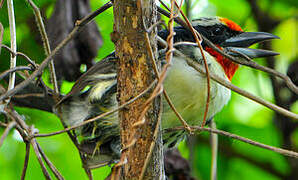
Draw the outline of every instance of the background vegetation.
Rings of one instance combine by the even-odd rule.
[[[267,108],[253,102],[233,92],[232,98],[229,104],[215,118],[217,128],[240,135],[266,144],[298,151],[298,133],[297,122],[291,124],[295,128],[288,134],[282,124],[288,122],[280,122],[284,119]],[[220,151],[218,163],[218,179],[236,180],[241,179],[267,180],[284,179],[292,179],[298,171],[297,159],[287,158],[279,154],[224,137],[219,136],[219,147]],[[274,40],[272,46],[274,51],[279,52],[280,56],[276,57],[274,67],[279,71],[286,74],[289,66],[294,66],[298,56],[297,39],[298,2],[294,0],[262,0],[257,2],[260,11],[264,12],[271,18],[280,22],[272,30],[273,34],[279,36],[282,40]],[[220,16],[228,18],[239,24],[246,31],[259,31],[260,25],[253,9],[253,0],[187,0],[189,6],[183,6],[192,20],[202,16]],[[66,179],[87,179],[79,158],[77,151],[66,133],[46,138],[39,138],[38,141],[47,155]],[[18,51],[23,52],[39,64],[45,57],[31,9],[26,1],[15,1],[15,10]],[[273,80],[265,73],[243,66],[236,74],[232,82],[236,85],[272,102],[278,103],[277,98],[286,99],[290,96],[290,92],[281,88],[278,93],[272,88]],[[203,133],[180,144],[179,149],[183,157],[191,159],[193,176],[199,179],[210,179],[211,155],[209,141],[209,133]],[[25,153],[25,145],[16,131],[11,131],[9,135],[0,149],[0,179],[19,179],[21,175]],[[27,124],[32,124],[43,133],[56,131],[63,128],[58,118],[53,114],[35,109],[19,107],[15,109],[25,117]],[[95,18],[103,39],[103,45],[98,51],[96,62],[113,51],[114,46],[110,39],[110,34],[112,30],[113,12],[111,8]],[[43,175],[32,149],[27,174],[27,179],[40,179]],[[3,44],[10,45],[10,38],[6,2],[0,10],[0,21],[4,27]],[[56,0],[40,0],[35,2],[47,18],[51,17]],[[9,53],[2,49],[0,56],[0,72],[9,68]],[[104,179],[110,172],[109,166],[93,170],[96,179]],[[90,0],[92,10],[96,10],[103,5],[105,1]],[[290,105],[280,104],[290,108],[293,112],[298,113],[298,104],[296,96],[295,102]],[[73,83],[63,80],[62,92],[67,93]],[[257,59],[257,63],[270,66],[270,62],[264,59]],[[44,80],[48,80],[48,71],[43,74]],[[19,58],[17,63],[22,65],[23,61]],[[4,128],[0,126],[0,134],[3,133]],[[0,122],[5,118],[0,114]]]

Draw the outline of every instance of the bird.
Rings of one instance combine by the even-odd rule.
[[[117,58],[115,53],[111,53],[110,55],[98,62],[86,72],[76,81],[71,90],[56,106],[56,111],[66,126],[73,126],[108,111],[117,108]],[[200,49],[196,46],[191,46],[182,43],[174,47],[184,55],[182,56],[174,55],[163,86],[169,95],[177,110],[190,126],[198,126],[202,124],[207,98],[207,80],[206,75],[199,73],[185,61],[185,57],[189,58],[204,68],[204,61]],[[202,17],[191,22],[195,30],[226,53],[238,59],[244,58],[243,55],[252,59],[256,58],[279,55],[273,51],[258,49],[252,49],[247,47],[266,40],[279,39],[279,37],[269,33],[263,32],[246,32],[236,23],[226,18],[218,17]],[[75,132],[80,142],[80,151],[84,153],[88,158],[88,165],[104,166],[118,161],[121,153],[120,132],[118,113],[114,112],[108,116],[99,119],[93,122],[76,129]],[[212,48],[203,40],[201,43],[209,71],[226,80],[231,81],[237,70],[239,65],[226,58]],[[180,122],[165,100],[162,100],[163,108],[162,121],[163,143],[165,148],[170,148],[174,147],[187,136],[187,131],[183,130],[172,132],[165,131],[166,129],[181,126]],[[231,95],[231,91],[227,88],[211,80],[210,83],[210,96],[209,107],[207,115],[207,124],[229,102]],[[187,29],[181,26],[176,26],[174,29],[174,43],[183,42],[195,42],[192,33]],[[163,48],[159,46],[159,59],[162,65],[165,61],[165,52]],[[165,40],[170,33],[166,30],[162,30],[158,32],[158,36]]]

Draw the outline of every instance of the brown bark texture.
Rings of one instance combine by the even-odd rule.
[[[116,48],[116,55],[119,59],[118,80],[118,100],[120,105],[126,102],[140,93],[148,87],[154,80],[156,76],[152,68],[152,65],[146,43],[145,37],[146,29],[156,22],[156,8],[153,0],[139,0],[135,1],[129,0],[114,0],[114,31],[111,36]],[[122,152],[122,157],[127,158],[127,163],[123,165],[122,174],[123,179],[139,179],[142,175],[142,170],[146,163],[146,158],[149,153],[151,144],[154,139],[153,136],[160,109],[160,98],[155,98],[152,102],[144,118],[144,124],[134,128],[132,125],[140,120],[140,115],[144,108],[144,104],[152,91],[149,91],[149,93],[136,101],[119,112],[121,131],[120,129],[122,146],[125,147],[135,139],[136,143]],[[163,179],[163,161],[162,148],[160,135],[156,144],[149,164],[145,172],[143,179]],[[156,35],[156,29],[149,33],[150,43],[154,52],[157,58]]]

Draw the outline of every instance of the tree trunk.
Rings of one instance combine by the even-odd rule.
[[[149,87],[156,77],[153,70],[149,52],[146,43],[145,37],[146,29],[153,25],[156,21],[156,8],[154,0],[114,0],[114,31],[112,37],[116,47],[116,55],[119,59],[118,80],[118,100],[120,105],[126,102],[136,96]],[[119,112],[121,131],[120,129],[122,147],[126,147],[135,139],[136,141],[133,145],[122,152],[122,157],[127,158],[127,163],[123,165],[122,172],[123,179],[141,179],[143,169],[145,166],[147,157],[150,153],[150,147],[154,139],[154,131],[160,110],[160,97],[155,98],[150,105],[150,107],[145,116],[145,124],[133,128],[133,124],[140,120],[140,115],[144,108],[145,103],[150,94],[148,94],[137,100]],[[163,179],[163,159],[161,137],[159,135],[149,163],[144,175],[144,179]],[[156,33],[156,29],[149,33],[150,43],[154,52],[155,59],[157,59]]]

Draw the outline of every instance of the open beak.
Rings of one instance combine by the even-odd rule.
[[[247,56],[252,59],[255,58],[273,56],[278,55],[280,54],[272,51],[271,51],[259,49],[255,49],[247,48],[250,46],[256,43],[262,42],[267,40],[276,39],[280,39],[279,37],[269,33],[263,32],[244,32],[240,34],[231,38],[227,39],[222,45],[226,50],[228,54],[235,56],[243,55]]]

